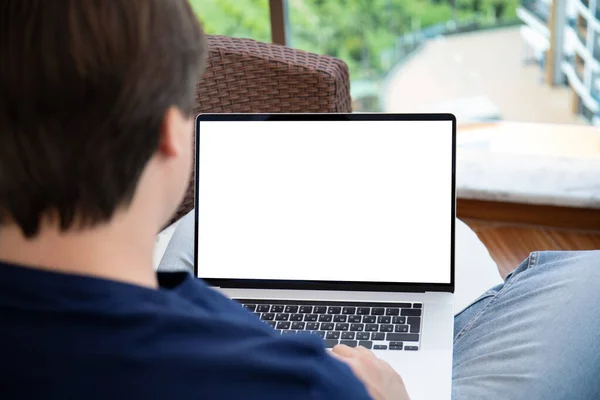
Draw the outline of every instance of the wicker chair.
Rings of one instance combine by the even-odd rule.
[[[208,36],[209,53],[206,71],[197,86],[196,113],[336,113],[351,112],[351,104],[349,74],[346,64],[339,59],[310,53],[277,45],[262,43],[253,40],[233,38],[221,36]],[[194,207],[194,173],[193,173],[184,199],[173,219],[179,219]]]

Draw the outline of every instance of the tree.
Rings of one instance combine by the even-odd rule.
[[[190,0],[191,5],[202,21],[205,31],[210,34],[216,34],[229,36],[250,38],[261,41],[270,41],[269,5],[267,0]]]

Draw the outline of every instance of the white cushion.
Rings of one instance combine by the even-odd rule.
[[[497,265],[491,257],[487,249],[479,239],[476,233],[472,230],[463,222],[456,218],[455,239],[455,304],[454,309],[456,314],[460,312],[484,292],[492,287],[502,283],[502,279],[499,273]]]
[[[170,242],[171,238],[177,227],[181,221],[180,219],[160,232],[157,238],[154,251],[153,266],[156,271],[164,254],[168,244]]]

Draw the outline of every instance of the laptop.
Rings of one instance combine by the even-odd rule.
[[[328,349],[339,343],[370,348],[402,375],[412,400],[450,398],[453,334],[455,181],[456,119],[451,114],[223,114],[213,115],[198,115],[196,124],[195,275],[240,303],[262,321],[283,335],[318,335]]]

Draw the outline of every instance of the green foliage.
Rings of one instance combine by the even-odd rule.
[[[287,0],[288,8],[290,46],[321,54],[336,56],[347,62],[353,79],[373,78],[385,73],[390,66],[383,56],[393,51],[398,38],[407,33],[452,20],[470,20],[477,19],[491,25],[498,19],[508,19],[515,18],[519,0]],[[239,37],[248,37],[261,41],[270,41],[269,0],[189,0],[200,17],[208,33]]]
[[[237,37],[251,38],[256,40],[269,42],[271,38],[268,0],[189,0],[194,10],[202,21],[205,31],[210,34],[216,34]]]

